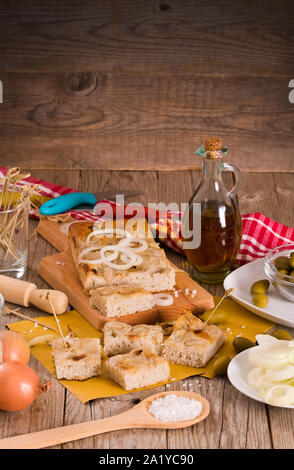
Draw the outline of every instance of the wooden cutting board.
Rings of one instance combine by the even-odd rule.
[[[44,219],[40,221],[38,228],[38,233],[57,249],[60,253],[43,258],[39,264],[38,273],[50,286],[65,293],[68,297],[70,304],[78,311],[97,329],[101,329],[105,322],[116,319],[133,325],[143,323],[152,324],[157,322],[170,321],[178,317],[186,308],[196,313],[201,313],[213,307],[214,303],[213,296],[197,283],[186,273],[173,265],[176,270],[176,285],[175,289],[179,291],[178,297],[174,297],[174,304],[168,307],[160,307],[156,306],[150,310],[126,316],[114,318],[107,318],[98,310],[90,307],[89,296],[85,293],[81,284],[69,251],[68,246],[67,236],[60,231],[60,223]],[[192,290],[196,290],[196,294],[192,297]],[[189,289],[188,294],[186,289]]]

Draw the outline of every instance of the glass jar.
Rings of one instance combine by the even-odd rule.
[[[29,205],[27,200],[22,202],[20,202],[17,196],[13,202],[13,193],[9,190],[6,195],[7,199],[11,199],[12,202],[9,210],[5,210],[1,203],[0,212],[0,274],[9,275],[13,277],[19,278],[23,276],[25,272],[27,263],[28,239],[28,219]]]

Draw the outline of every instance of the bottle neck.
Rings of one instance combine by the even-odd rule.
[[[218,180],[222,179],[223,163],[223,159],[221,158],[214,158],[214,159],[203,157],[202,163],[203,173],[203,178],[205,179],[209,179]]]

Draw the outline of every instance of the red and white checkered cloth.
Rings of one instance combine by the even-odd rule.
[[[294,229],[281,224],[267,217],[260,213],[242,214],[242,239],[240,249],[235,263],[241,265],[259,258],[263,258],[267,252],[276,247],[290,243],[294,243]],[[166,245],[183,255],[181,237],[175,236],[180,232],[179,221],[179,212],[170,212],[163,214],[158,211],[153,212],[149,210],[147,219],[151,220],[151,228],[159,239]],[[51,197],[55,197],[77,191],[70,188],[61,186],[42,180],[31,177],[22,182],[25,183],[38,184],[39,193],[44,196]],[[68,212],[74,219],[92,221],[101,220],[100,216],[94,215],[92,211],[73,210]],[[112,201],[105,200],[101,201],[105,207],[111,207],[114,215],[127,217],[131,217],[135,214],[125,214],[125,207],[119,205]],[[6,175],[7,169],[0,166],[0,179]],[[143,208],[142,215],[147,216],[147,208]],[[31,218],[37,218],[35,213],[31,212]]]

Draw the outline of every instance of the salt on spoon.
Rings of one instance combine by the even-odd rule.
[[[157,419],[164,422],[172,422],[190,420],[195,418],[201,414],[202,408],[202,403],[194,399],[189,398],[173,394],[169,394],[161,398],[154,399],[151,403],[149,407],[149,413],[153,415]]]

